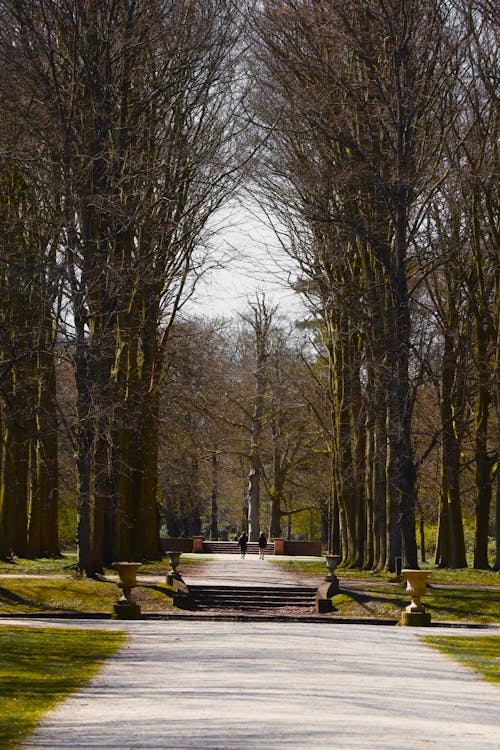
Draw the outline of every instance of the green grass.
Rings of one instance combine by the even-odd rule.
[[[438,583],[493,585],[500,585],[500,572],[489,570],[478,570],[471,568],[458,569],[438,568],[432,565],[421,564],[421,569],[430,571],[431,575],[429,580]]]
[[[500,623],[500,590],[494,591],[462,587],[460,588],[449,588],[445,589],[433,588],[429,590],[423,602],[426,607],[431,613],[434,620],[466,621],[484,623]]]
[[[115,582],[76,578],[51,561],[20,561],[16,564],[25,570],[36,562],[40,564],[39,574],[47,574],[47,578],[0,578],[0,613],[71,612],[97,612],[110,613],[120,593]],[[424,601],[434,621],[465,621],[485,623],[500,622],[500,586],[500,575],[491,571],[457,570],[452,571],[432,568],[429,589]],[[333,602],[338,615],[361,617],[379,617],[399,619],[402,610],[410,602],[403,583],[388,583],[395,578],[391,573],[376,573],[341,568],[337,570],[343,591]],[[168,611],[172,605],[172,590],[163,584],[154,586],[143,584],[133,591],[143,613]],[[311,560],[300,559],[280,560],[268,556],[269,560],[296,575],[319,580],[323,580],[328,570],[323,559]],[[182,554],[179,568],[182,574],[199,571],[210,557],[204,555]],[[143,564],[138,574],[165,575],[171,566],[166,558],[162,560]],[[116,576],[116,571],[110,567],[107,574]],[[65,558],[66,566],[71,558]]]
[[[294,559],[281,559],[270,556],[266,558],[271,563],[282,567],[295,575],[303,575],[309,577],[313,577],[324,578],[328,571],[324,557],[316,560],[305,560],[300,558]],[[384,572],[380,573],[374,573],[357,569],[343,568],[337,568],[335,572],[338,577],[345,578],[354,578],[371,579],[379,581],[387,581],[394,577],[394,574]]]
[[[67,573],[70,568],[76,564],[76,552],[64,552],[61,557],[55,558],[24,559],[15,557],[12,561],[4,561],[0,560],[0,574],[35,575],[58,575]]]
[[[212,558],[209,556],[197,553],[182,553],[180,558],[179,569],[180,573],[186,575],[195,570],[199,572],[201,566]],[[170,569],[170,562],[168,556],[161,560],[155,561],[145,562],[138,571],[138,575],[144,574],[153,575],[165,575]]]
[[[31,559],[15,558],[11,561],[0,561],[0,574],[29,575],[64,575],[76,566],[77,558],[76,552],[64,552],[60,558],[47,558]],[[182,553],[179,569],[187,574],[192,569],[199,570],[200,566],[211,558],[207,555],[188,553]],[[144,562],[138,572],[139,574],[164,575],[170,568],[170,560],[166,557],[160,560]],[[116,574],[116,570],[110,566],[105,566],[105,573]]]
[[[115,583],[103,582],[90,579],[79,579],[69,576],[64,578],[0,578],[0,613],[33,613],[39,611],[50,612],[54,614],[65,612],[101,612],[110,613],[121,592]],[[172,590],[164,586],[140,586],[135,589],[133,594],[143,612],[156,612],[167,611],[171,606],[171,598]]]
[[[9,563],[0,563],[0,614],[23,614],[44,611],[56,614],[62,612],[99,612],[110,613],[120,593],[116,583],[108,580],[99,580],[80,578],[70,571],[76,560],[75,553],[68,553],[63,558],[32,560],[17,559]],[[134,596],[143,613],[168,611],[172,606],[173,589],[163,584],[143,584],[134,589]],[[149,562],[142,565],[138,572],[139,583],[141,575],[158,575],[165,576],[171,567],[167,557],[162,560]],[[194,570],[198,570],[209,558],[202,555],[182,554],[179,569],[182,575]],[[106,578],[117,575],[116,570],[110,566],[105,569]],[[1,578],[2,574],[9,576]]]
[[[0,748],[13,748],[32,731],[44,713],[69,694],[87,682],[98,670],[101,663],[120,648],[126,640],[125,633],[90,630],[43,628],[0,627]]]
[[[487,680],[500,685],[500,636],[482,636],[471,638],[456,636],[429,636],[422,639],[427,643],[472,669]]]
[[[433,621],[471,622],[488,624],[500,622],[500,591],[494,592],[470,588],[429,589],[422,603],[430,613]],[[341,592],[332,599],[336,615],[354,617],[372,617],[400,619],[402,610],[410,603],[410,598],[406,593],[403,585],[379,585],[361,584],[355,588],[341,588]]]
[[[495,571],[477,570],[471,568],[459,569],[441,569],[429,564],[423,564],[420,568],[431,571],[430,582],[441,583],[494,585],[500,585],[500,573]],[[302,559],[282,560],[277,558],[267,557],[269,561],[284,568],[297,575],[324,577],[327,572],[326,563],[321,557],[316,560],[300,560]],[[376,573],[364,570],[338,567],[335,574],[341,579],[358,579],[378,581],[388,581],[394,578],[394,573],[382,572]]]

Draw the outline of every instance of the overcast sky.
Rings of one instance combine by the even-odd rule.
[[[296,277],[291,260],[285,255],[271,229],[267,227],[247,209],[240,207],[233,209],[220,220],[220,228],[212,241],[225,260],[222,268],[209,271],[199,280],[194,297],[186,308],[186,313],[192,310],[198,314],[230,317],[245,310],[248,300],[255,300],[256,294],[264,292],[270,304],[279,304],[280,312],[293,319],[302,317],[304,308],[298,295],[289,288],[288,279]]]

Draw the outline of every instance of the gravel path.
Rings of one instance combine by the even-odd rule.
[[[96,679],[51,712],[35,734],[19,747],[29,750],[139,749],[144,750],[235,750],[284,750],[394,750],[409,749],[498,750],[500,691],[423,643],[419,629],[358,625],[319,625],[304,623],[206,622],[188,621],[117,623],[101,622],[98,627],[126,629],[130,634],[129,644],[106,664]],[[83,620],[63,624],[72,627],[97,627]],[[478,631],[458,631],[475,638]],[[440,635],[457,631],[439,629]]]

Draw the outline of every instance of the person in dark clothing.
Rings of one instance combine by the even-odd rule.
[[[267,540],[266,536],[264,532],[261,532],[258,539],[259,553],[259,559],[265,560],[264,559],[264,555],[267,545]]]
[[[245,531],[242,531],[238,539],[238,544],[240,548],[241,558],[244,559],[246,552],[248,539],[247,535]]]

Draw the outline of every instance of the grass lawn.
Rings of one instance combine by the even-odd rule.
[[[201,566],[211,559],[211,556],[205,555],[198,553],[182,553],[180,558],[179,571],[182,575],[187,575],[193,571],[200,571]],[[171,566],[168,557],[162,560],[146,562],[142,565],[138,572],[139,577],[141,574],[160,575],[164,575],[169,571]]]
[[[459,569],[442,569],[429,564],[421,564],[421,569],[431,572],[429,583],[444,583],[500,586],[500,573],[492,570],[476,570],[471,568]],[[281,566],[295,574],[323,578],[327,572],[326,562],[322,557],[315,560],[293,559],[281,559],[270,556],[266,558],[274,564]],[[335,572],[338,578],[371,580],[376,581],[389,581],[394,578],[394,573],[383,572],[377,573],[364,570],[345,568],[337,568]]]
[[[16,558],[12,561],[0,561],[0,574],[35,575],[64,575],[69,573],[76,564],[77,560],[76,552],[64,552],[60,558],[51,558],[29,559]],[[199,571],[199,566],[211,558],[203,554],[182,553],[179,569],[183,573],[187,573],[195,568]],[[144,562],[138,572],[139,575],[144,574],[165,575],[170,568],[170,560],[166,557],[161,560]],[[106,574],[117,574],[111,566],[105,569]]]
[[[43,611],[55,614],[63,612],[98,612],[111,613],[113,605],[120,596],[120,592],[115,582],[77,577],[72,568],[76,562],[76,553],[65,553],[61,558],[32,560],[15,558],[12,562],[0,562],[0,614],[23,614]],[[133,594],[143,613],[158,612],[165,612],[172,608],[172,589],[162,583],[153,585],[145,583],[135,588]],[[139,584],[141,575],[158,575],[165,576],[171,567],[167,557],[162,560],[149,562],[142,565],[138,573]],[[202,555],[183,554],[179,568],[181,574],[187,574],[195,569],[199,570],[208,558]],[[105,569],[105,578],[118,576],[116,570],[111,567]]]
[[[423,604],[430,611],[433,621],[465,621],[483,623],[500,623],[500,575],[496,572],[467,569],[463,570],[444,570],[432,568],[427,592]],[[365,571],[337,568],[336,573],[340,581],[341,593],[332,598],[337,616],[362,617],[381,617],[399,620],[402,611],[411,601],[405,591],[406,583],[389,583],[394,580],[394,573],[372,573]],[[281,566],[295,575],[323,579],[327,571],[324,560],[278,560],[268,558],[272,562]]]
[[[11,614],[33,613],[41,611],[49,612],[55,615],[64,612],[100,612],[111,613],[114,604],[121,594],[116,584],[88,579],[80,579],[73,576],[38,578],[0,578],[0,614]],[[134,589],[134,596],[143,613],[167,611],[172,607],[171,590],[165,586],[140,586]]]
[[[0,613],[69,612],[110,612],[120,593],[115,582],[77,578],[70,569],[75,560],[74,553],[59,560],[16,560],[12,563],[0,563],[0,574],[16,572],[33,577],[0,577]],[[500,623],[500,575],[492,571],[458,570],[452,571],[432,568],[429,587],[424,602],[434,621],[464,621],[486,623]],[[341,593],[332,599],[337,615],[355,617],[381,617],[399,620],[402,611],[409,602],[404,583],[394,583],[394,575],[389,573],[375,573],[340,568],[336,570],[340,579]],[[167,612],[172,606],[172,590],[162,583],[154,586],[143,584],[134,589],[134,595],[143,612]],[[269,561],[293,573],[319,582],[325,577],[327,570],[324,559],[279,559],[268,557]],[[210,557],[205,555],[182,554],[179,569],[185,575],[200,570]],[[166,559],[146,563],[139,569],[138,580],[143,575],[165,575],[170,569],[170,562]],[[116,576],[116,571],[109,567],[105,577]],[[44,574],[47,578],[35,578],[35,574]]]
[[[481,623],[500,623],[500,592],[485,591],[481,589],[460,587],[443,589],[435,588],[429,589],[422,603],[431,614],[432,621],[459,621]],[[381,617],[399,620],[402,610],[411,602],[402,584],[360,584],[355,588],[341,587],[341,593],[333,597],[332,602],[337,611],[332,614],[354,617]]]
[[[43,714],[56,703],[88,681],[98,670],[101,663],[125,643],[126,637],[124,633],[104,631],[71,629],[6,627],[0,626],[0,748],[13,748],[32,731]]]
[[[72,552],[64,552],[61,557],[55,558],[24,559],[16,558],[12,561],[6,561],[0,560],[0,574],[37,575],[59,575],[68,573],[71,567],[76,564],[76,553]]]
[[[456,636],[427,636],[422,640],[431,645],[477,672],[485,679],[500,685],[500,636],[482,636],[471,638]]]

